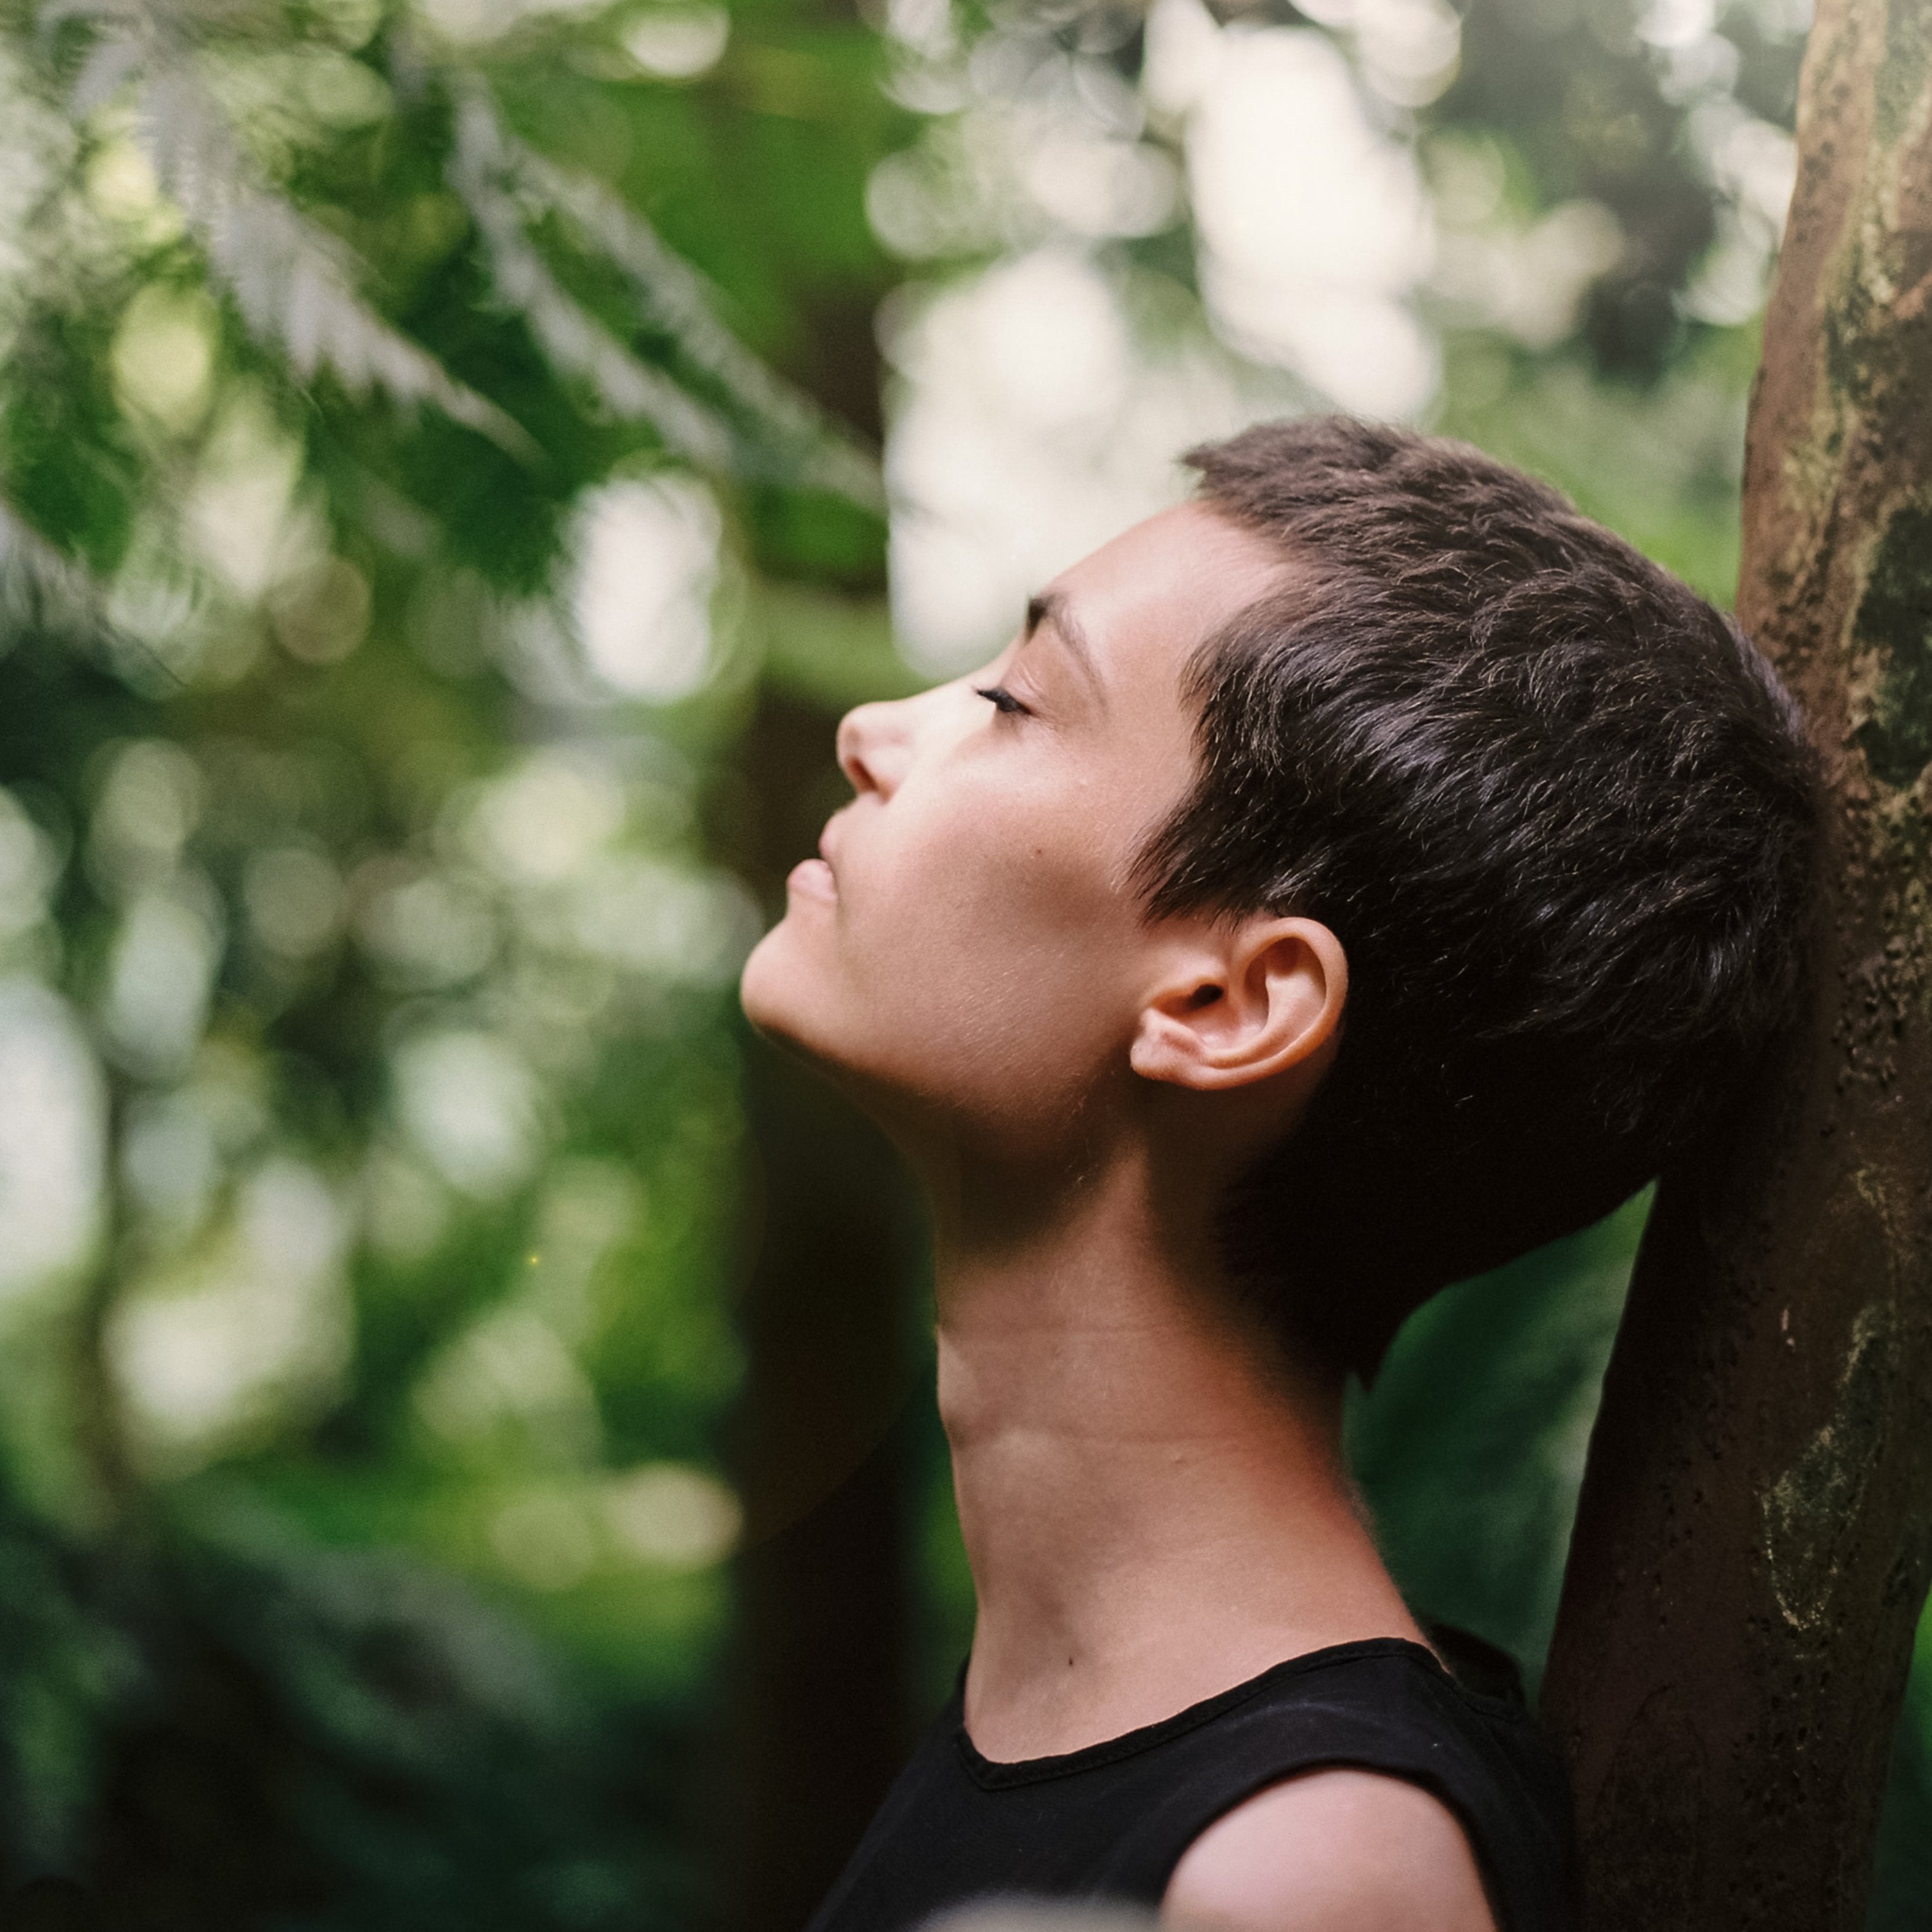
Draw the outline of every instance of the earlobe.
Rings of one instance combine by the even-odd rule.
[[[1328,928],[1312,920],[1259,916],[1216,927],[1179,952],[1142,1009],[1130,1052],[1130,1065],[1140,1076],[1207,1092],[1252,1086],[1310,1062],[1338,1034],[1346,997],[1348,962],[1340,943]]]

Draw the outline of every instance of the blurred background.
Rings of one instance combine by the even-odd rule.
[[[920,1222],[891,1160],[861,1122],[746,1034],[734,974],[842,789],[830,754],[838,712],[980,659],[1046,577],[1185,488],[1176,452],[1264,416],[1335,406],[1458,434],[1539,473],[1716,598],[1733,586],[1742,427],[1767,275],[1790,190],[1804,0],[0,0],[0,1884],[8,1926],[573,1932],[798,1926],[964,1655],[971,1606],[932,1398]],[[1425,1308],[1351,1420],[1357,1468],[1414,1600],[1541,1666],[1595,1394],[1642,1216],[1643,1206]],[[1932,1927],[1932,1674],[1920,1670],[1898,1736],[1872,1925]]]

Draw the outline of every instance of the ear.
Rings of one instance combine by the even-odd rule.
[[[1347,993],[1347,958],[1340,943],[1326,926],[1310,919],[1259,916],[1208,926],[1178,945],[1156,986],[1140,1008],[1130,1063],[1141,1076],[1204,1092],[1252,1087],[1308,1062],[1338,1036]]]

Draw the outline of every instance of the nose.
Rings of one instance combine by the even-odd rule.
[[[875,792],[888,798],[902,779],[910,758],[910,738],[902,703],[886,701],[864,704],[848,713],[841,722],[836,739],[838,763],[858,795]]]

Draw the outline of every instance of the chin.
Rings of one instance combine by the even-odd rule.
[[[786,957],[789,950],[784,921],[781,920],[754,946],[742,970],[740,984],[740,1003],[748,1020],[760,1031],[790,1044],[798,985],[797,962]]]
[[[780,920],[753,949],[740,974],[740,994],[742,1010],[754,1028],[773,1042],[803,1058],[829,1073],[836,1075],[842,1060],[829,1036],[825,988],[812,961],[803,956],[787,920]]]
[[[781,920],[753,950],[740,974],[741,1007],[753,1027],[773,1044],[802,1060],[845,1094],[891,1135],[902,1125],[906,1101],[893,1082],[866,1064],[876,1045],[863,1028],[840,1027],[841,1002],[796,943],[799,937]]]

